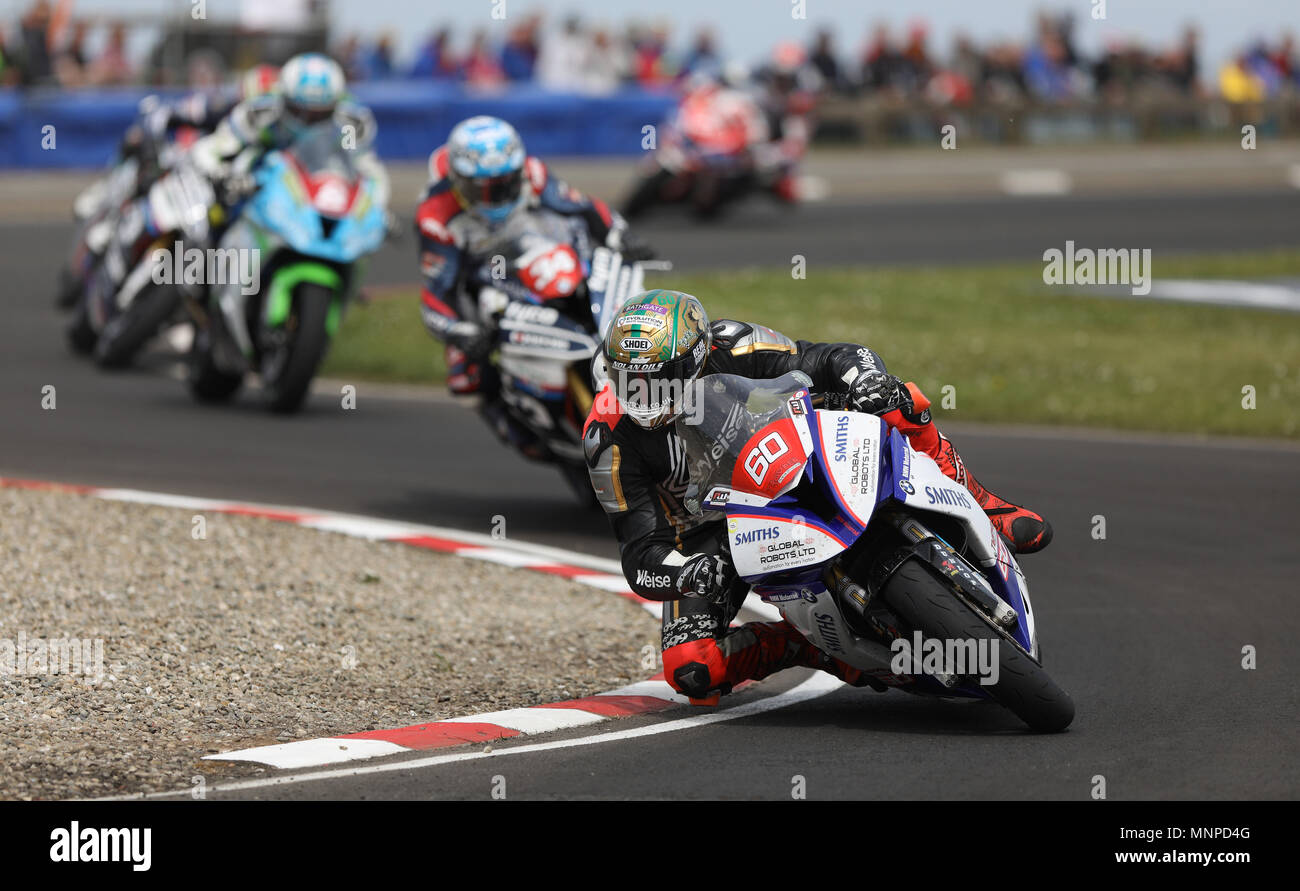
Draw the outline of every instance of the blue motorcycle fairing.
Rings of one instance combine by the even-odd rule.
[[[242,212],[247,219],[260,228],[272,231],[279,236],[295,251],[304,255],[342,264],[350,264],[381,247],[387,234],[383,208],[374,201],[374,184],[364,179],[359,194],[345,215],[337,218],[323,216],[306,196],[297,171],[282,151],[268,153],[255,175],[259,188],[243,207]]]

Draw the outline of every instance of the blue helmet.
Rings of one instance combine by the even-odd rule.
[[[317,53],[304,53],[293,57],[280,69],[279,90],[286,111],[291,117],[304,124],[312,124],[330,118],[346,90],[346,79],[340,66],[327,56]]]
[[[476,116],[463,121],[454,127],[448,139],[448,156],[449,178],[453,191],[464,208],[492,225],[506,221],[523,200],[523,180],[526,155],[522,141],[513,127],[503,120],[489,116]]]

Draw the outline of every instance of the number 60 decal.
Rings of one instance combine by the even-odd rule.
[[[756,485],[761,485],[771,464],[789,451],[789,447],[779,433],[773,432],[764,437],[750,452],[742,464]]]

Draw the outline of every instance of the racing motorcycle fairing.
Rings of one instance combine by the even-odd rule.
[[[771,381],[753,381],[729,375],[709,375],[700,381],[701,404],[694,422],[678,419],[678,431],[685,441],[695,502],[698,508],[726,511],[729,549],[736,571],[760,597],[778,606],[786,619],[817,647],[889,684],[945,695],[987,696],[977,683],[948,687],[929,676],[894,675],[889,669],[891,652],[882,642],[898,635],[896,618],[879,602],[854,624],[843,610],[835,585],[844,577],[839,565],[868,565],[885,579],[906,559],[918,558],[991,615],[1015,614],[1015,624],[1003,632],[1033,658],[1037,658],[1037,642],[1024,579],[1008,549],[969,492],[944,475],[933,459],[912,449],[905,437],[876,416],[812,408],[806,377],[796,372]],[[771,471],[788,452],[800,468],[795,484],[774,493],[754,471]],[[934,516],[936,527],[959,530],[962,542],[955,547],[925,526],[925,516]],[[881,531],[890,534],[894,545],[880,551]],[[789,432],[807,430],[807,442]]]
[[[727,528],[732,561],[738,574],[748,579],[762,580],[778,573],[817,567],[848,549],[854,538],[846,535],[842,525],[826,521],[794,506],[789,507],[771,505],[751,511],[727,511]]]
[[[541,317],[529,311],[542,308],[512,300],[496,324],[500,371],[512,387],[525,391],[538,398],[553,400],[564,399],[569,385],[568,368],[573,363],[589,363],[599,349],[599,343],[577,323],[552,309],[548,315]],[[511,311],[516,304],[522,308]]]

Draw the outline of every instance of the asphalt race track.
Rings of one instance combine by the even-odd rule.
[[[510,797],[789,798],[793,775],[805,776],[810,798],[1087,798],[1095,775],[1105,776],[1109,798],[1280,798],[1297,792],[1296,585],[1300,450],[1295,445],[960,428],[954,437],[977,476],[1005,496],[1033,504],[1053,520],[1058,537],[1045,553],[1025,558],[1047,666],[1076,700],[1078,715],[1069,733],[1045,738],[1022,733],[1016,719],[993,706],[923,701],[902,695],[843,690],[777,710],[660,735],[250,791],[254,797],[487,798],[493,775],[507,776]],[[334,509],[487,532],[496,514],[505,516],[510,537],[614,555],[604,518],[580,509],[557,474],[509,454],[467,410],[443,399],[395,397],[359,389],[357,410],[340,411],[337,399],[319,393],[303,416],[271,418],[247,401],[217,411],[193,405],[182,384],[154,370],[105,375],[67,353],[49,291],[68,227],[0,226],[0,265],[7,291],[0,384],[0,474]],[[650,220],[645,233],[683,268],[755,263],[785,265],[793,252],[814,262],[930,263],[1039,257],[1045,243],[1142,244],[1158,253],[1295,245],[1296,194],[1088,199],[977,199],[892,206],[809,206],[783,225],[767,207],[735,215],[708,235],[672,216]],[[409,239],[373,264],[377,283],[413,279]],[[57,387],[57,410],[40,409],[41,387]],[[1249,644],[1258,651],[1258,669],[1241,669],[1241,650]],[[766,693],[801,680],[792,673],[763,685]],[[658,719],[636,718],[604,726],[618,732]],[[1089,535],[1097,514],[1106,517],[1107,539]]]

